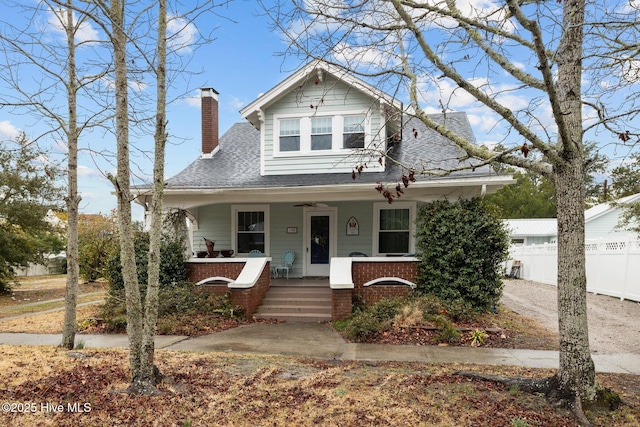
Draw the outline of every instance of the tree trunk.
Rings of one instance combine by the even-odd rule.
[[[160,254],[162,239],[164,170],[166,135],[166,6],[166,0],[159,0],[157,56],[156,74],[157,94],[154,158],[154,172],[152,192],[150,237],[148,267],[148,276],[147,291],[145,301],[144,328],[142,342],[140,370],[132,385],[132,390],[147,394],[154,392],[155,387],[161,375],[154,363],[154,341],[158,312],[158,304],[160,260]]]
[[[554,170],[557,204],[558,247],[558,298],[560,357],[559,370],[557,374],[560,396],[572,401],[575,396],[582,400],[593,400],[596,396],[595,368],[590,354],[587,318],[584,207],[585,186],[581,91],[583,30],[585,5],[583,0],[565,0],[563,25],[565,29],[557,54],[557,95],[562,111],[554,112],[559,134],[558,151],[562,160],[554,164]]]
[[[67,349],[73,349],[75,345],[77,297],[78,293],[79,269],[78,226],[78,209],[79,203],[77,175],[78,159],[77,107],[76,103],[77,93],[77,79],[76,74],[74,29],[72,5],[72,0],[68,0],[66,14],[67,21],[65,27],[67,40],[68,56],[67,62],[68,72],[67,86],[68,106],[68,127],[67,131],[68,147],[68,192],[66,201],[67,209],[67,276],[65,302],[65,311],[63,331],[62,346]]]
[[[561,395],[578,395],[583,400],[593,400],[596,390],[595,369],[590,352],[587,319],[586,281],[584,216],[584,176],[580,159],[575,159],[573,162],[556,170],[556,186],[558,209],[557,221],[558,225],[558,298],[560,357],[558,376]]]
[[[114,54],[116,113],[117,169],[117,176],[113,179],[118,202],[118,224],[120,243],[120,253],[123,279],[125,288],[127,319],[127,329],[129,340],[129,358],[132,377],[136,377],[140,369],[140,355],[142,343],[142,307],[135,260],[134,233],[131,214],[130,173],[129,159],[128,98],[128,89],[126,55],[126,46],[127,36],[124,29],[124,3],[119,0],[111,0],[110,7],[112,26],[111,40],[113,44]]]

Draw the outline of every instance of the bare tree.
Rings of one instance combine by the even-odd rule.
[[[106,73],[104,67],[86,64],[79,67],[76,62],[76,52],[80,49],[92,50],[98,40],[78,36],[79,30],[87,28],[84,19],[77,19],[73,12],[73,0],[58,1],[43,1],[33,6],[22,3],[5,2],[7,6],[21,9],[34,15],[26,28],[16,28],[13,23],[3,22],[4,29],[0,36],[5,58],[5,71],[2,75],[3,80],[12,90],[0,99],[0,106],[8,107],[20,114],[29,113],[38,120],[43,119],[52,126],[45,134],[36,136],[35,140],[43,139],[50,134],[61,138],[67,149],[67,188],[66,205],[68,217],[67,222],[67,276],[62,346],[71,350],[75,344],[77,295],[78,291],[78,212],[81,199],[78,193],[77,171],[78,167],[78,144],[81,132],[97,125],[104,119],[105,109],[83,110],[79,116],[78,99],[81,93],[90,91],[93,84]],[[62,43],[42,40],[42,32],[36,17],[42,14],[48,15],[52,31],[62,33]],[[42,77],[38,86],[20,77],[27,71],[34,71]],[[60,103],[57,96],[58,92],[64,92],[65,105]]]
[[[141,354],[142,362],[138,376],[133,378],[132,387],[134,392],[144,392],[157,384],[157,369],[154,363],[154,341],[158,312],[159,275],[160,271],[160,250],[162,241],[163,219],[163,202],[165,149],[167,140],[166,125],[166,89],[167,23],[167,9],[166,0],[158,0],[158,26],[155,73],[156,81],[156,113],[154,143],[154,161],[152,191],[150,237],[148,267],[148,279],[146,296]]]
[[[633,121],[638,112],[638,96],[625,91],[638,81],[637,9],[625,2],[604,5],[583,0],[479,2],[448,0],[421,1],[411,0],[293,0],[262,7],[289,42],[285,55],[322,59],[366,79],[409,102],[411,113],[428,127],[453,141],[465,154],[455,171],[499,162],[538,173],[554,183],[558,208],[558,295],[560,354],[559,368],[554,378],[537,381],[532,389],[543,390],[572,405],[584,424],[589,422],[581,415],[581,403],[596,400],[602,387],[597,383],[588,340],[584,238],[585,167],[591,162],[584,141],[586,132],[594,134],[601,146],[616,143],[628,147],[636,142],[638,133]],[[505,149],[488,149],[447,127],[446,114],[454,108],[459,97],[473,99],[473,112],[495,121],[494,128],[504,130],[498,145]],[[445,175],[454,171],[425,169],[419,165],[404,165],[408,172]],[[444,123],[435,122],[427,112],[444,113]],[[382,146],[376,155],[387,155]]]
[[[178,1],[172,14],[168,13],[166,0],[157,0],[151,4],[141,2],[121,0],[111,0],[108,4],[103,1],[96,1],[100,8],[100,14],[95,13],[90,16],[108,36],[113,54],[115,106],[114,104],[117,174],[108,176],[114,185],[118,203],[118,226],[120,238],[120,255],[125,292],[129,346],[129,357],[132,381],[127,391],[136,394],[158,394],[156,386],[163,376],[154,363],[154,341],[157,321],[161,240],[162,236],[165,147],[168,139],[167,128],[167,90],[171,80],[168,76],[167,53],[175,54],[186,48],[195,49],[202,41],[184,40],[182,34],[196,17],[214,7],[213,1],[193,2],[187,12],[177,13]],[[152,198],[149,208],[151,217],[147,288],[143,302],[136,270],[134,238],[131,203],[135,197],[132,188],[132,171],[130,129],[145,134],[151,121],[155,122],[153,157],[153,182],[148,195]],[[133,116],[129,107],[135,100],[131,98],[131,81],[142,81],[145,75],[151,75],[156,85],[155,101],[156,105],[154,114],[143,106]],[[189,74],[179,57],[173,78]],[[148,104],[151,97],[145,97],[145,93],[136,93],[137,100]],[[167,29],[170,22],[174,24],[171,32]]]

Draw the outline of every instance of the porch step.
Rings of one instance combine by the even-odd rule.
[[[293,322],[318,322],[331,320],[331,290],[326,286],[319,287],[309,286],[274,286],[270,288],[265,297],[262,304],[254,315],[257,318],[283,320]]]

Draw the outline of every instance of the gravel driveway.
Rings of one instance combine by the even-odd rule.
[[[640,303],[603,295],[587,294],[590,346],[593,354],[608,354],[627,353],[640,354]],[[505,280],[505,285],[502,302],[505,306],[519,314],[536,319],[554,331],[558,331],[557,298],[556,287],[526,280]]]

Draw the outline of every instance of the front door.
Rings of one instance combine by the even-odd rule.
[[[324,208],[320,210],[316,208],[307,210],[305,224],[305,276],[329,276],[329,266],[331,257],[335,257],[337,244],[337,237],[335,224],[336,212],[335,208]]]

